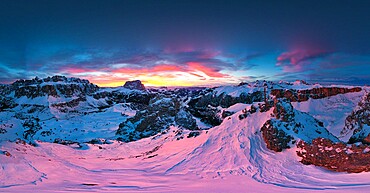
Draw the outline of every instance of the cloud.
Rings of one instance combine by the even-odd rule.
[[[295,50],[293,51],[285,52],[279,55],[276,60],[277,61],[276,66],[282,67],[284,73],[285,72],[300,72],[309,70],[313,68],[312,64],[316,61],[324,58],[330,55],[332,53],[331,52],[316,50]]]
[[[343,83],[364,84],[370,80],[370,74],[369,70],[370,62],[370,56],[364,55],[343,53],[341,52],[308,51],[303,51],[300,50],[296,51],[285,52],[279,55],[276,60],[276,66],[282,68],[282,72],[274,75],[275,79],[291,80],[298,79],[302,79],[314,82],[329,83],[338,83],[345,84]]]
[[[206,85],[238,83],[241,78],[233,77],[229,72],[245,69],[249,69],[254,66],[247,64],[250,57],[229,54],[214,50],[192,50],[190,49],[182,50],[106,50],[92,49],[80,51],[79,49],[72,48],[63,50],[57,49],[34,50],[28,54],[28,59],[24,65],[29,66],[23,78],[31,78],[37,75],[38,77],[51,76],[57,74],[85,78],[99,85],[106,86],[115,86],[120,85],[125,81],[133,79],[141,79],[149,84],[181,84]],[[16,77],[12,77],[10,72],[10,79]]]
[[[221,70],[219,67],[215,66],[207,66],[207,63],[195,62],[189,62],[187,63],[188,67],[188,71],[195,71],[195,72],[199,71],[210,77],[214,77],[221,78],[227,77],[229,76],[220,72]]]

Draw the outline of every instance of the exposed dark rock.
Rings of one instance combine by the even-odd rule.
[[[7,130],[3,129],[5,128],[0,128],[0,134],[4,134],[7,133]]]
[[[69,140],[59,139],[61,138],[56,138],[53,143],[55,143],[63,145],[77,145],[78,147],[82,147],[79,143]]]
[[[369,134],[364,138],[362,139],[362,143],[370,145],[370,134]]]
[[[42,87],[41,88],[42,93],[44,93],[49,96],[58,97],[60,96],[57,94],[57,90],[55,86],[53,85],[45,85]],[[18,94],[21,95],[23,94]]]
[[[278,152],[280,152],[284,149],[290,148],[290,146],[288,144],[294,139],[292,136],[288,135],[282,130],[279,129],[275,127],[274,128],[274,124],[272,124],[272,120],[267,120],[269,121],[266,121],[262,128],[261,128],[263,140],[264,140],[268,149]]]
[[[11,109],[19,105],[15,103],[12,98],[0,96],[0,112],[5,110],[7,109]]]
[[[289,144],[294,138],[286,133],[283,129],[288,130],[293,129],[291,130],[295,130],[297,125],[294,124],[294,113],[293,108],[290,102],[285,99],[278,99],[274,98],[274,108],[273,112],[276,119],[271,119],[265,122],[261,129],[262,136],[266,144],[268,149],[278,152],[280,152],[284,149],[290,148]],[[298,128],[296,131],[298,132]]]
[[[190,113],[182,109],[176,114],[175,120],[176,124],[177,124],[182,127],[187,129],[192,130],[198,129],[196,122],[196,121]]]
[[[104,91],[106,92],[99,92],[94,94],[93,97],[96,99],[106,98],[106,101],[110,101],[116,103],[134,103],[138,104],[149,105],[149,101],[156,96],[154,95],[156,94],[151,94],[147,92],[137,92],[127,93],[115,91],[113,92],[108,92]]]
[[[253,105],[250,105],[252,106],[248,109],[244,109],[242,110],[242,114],[239,115],[239,120],[245,119],[246,118],[250,115],[258,111],[258,108]]]
[[[0,154],[4,155],[8,157],[9,157],[13,156],[9,153],[11,152],[5,151],[0,150]]]
[[[194,138],[200,135],[201,134],[200,131],[193,131],[189,133],[187,137],[188,138],[194,137]]]
[[[98,139],[93,139],[85,143],[94,144],[99,144],[100,145],[105,144],[109,144],[113,143],[108,140],[100,138],[96,138]]]
[[[223,119],[234,114],[235,112],[228,111],[224,110],[223,112],[222,110],[222,117]]]
[[[86,101],[86,97],[80,97],[78,98],[77,98],[67,102],[58,103],[52,104],[52,107],[63,108],[69,107],[72,108],[77,106],[81,103],[79,102],[83,102]]]
[[[193,115],[196,117],[200,118],[201,121],[207,124],[214,126],[220,125],[222,122],[222,118],[218,116],[219,111],[216,107],[208,106],[200,108],[187,108],[188,111]]]
[[[275,97],[274,102],[274,108],[273,112],[276,118],[281,120],[285,122],[289,122],[293,120],[294,116],[293,106],[291,104],[288,100],[284,99],[276,99]]]
[[[150,100],[154,97],[153,95],[146,93],[133,93],[131,94],[126,96],[125,98],[125,102],[132,103],[137,103],[142,104],[149,105]]]
[[[120,124],[118,129],[116,133],[122,141],[128,142],[151,136],[152,136],[164,130],[169,128],[169,126],[176,124],[175,117],[178,113],[180,109],[180,105],[179,101],[174,98],[159,97],[151,99],[147,108],[147,109],[142,111],[138,111],[134,117],[129,118],[125,121]]]
[[[39,123],[39,119],[37,118],[30,118],[32,119],[27,119],[23,124],[24,129],[24,133],[23,135],[24,139],[31,139],[36,133],[37,132],[42,129],[41,125]]]

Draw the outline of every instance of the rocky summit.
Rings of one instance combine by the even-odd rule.
[[[125,88],[132,89],[141,90],[145,90],[145,86],[142,84],[140,80],[135,80],[133,81],[127,81],[124,85],[123,87]]]

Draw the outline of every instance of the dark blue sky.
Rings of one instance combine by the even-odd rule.
[[[317,1],[188,1],[118,1],[112,0],[102,1],[88,0],[84,1],[18,0],[7,1],[1,0],[0,12],[0,82],[7,83],[20,78],[43,77],[56,74],[86,78],[100,85],[119,85],[130,79],[141,79],[149,85],[205,85],[226,84],[258,79],[279,80],[287,80],[304,79],[310,82],[332,82],[352,84],[370,84],[370,1],[333,1],[329,0]]]

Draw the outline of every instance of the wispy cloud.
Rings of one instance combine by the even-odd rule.
[[[291,80],[294,79],[301,79],[310,80],[314,82],[331,83],[344,83],[363,84],[370,80],[369,70],[370,62],[370,57],[366,55],[350,54],[338,52],[296,50],[294,51],[284,52],[277,57],[276,62],[276,66],[282,68],[282,72],[275,75],[277,79]]]
[[[283,68],[283,72],[300,72],[310,70],[314,68],[314,64],[317,60],[321,60],[333,53],[330,53],[332,52],[313,50],[295,50],[293,51],[285,52],[281,54],[277,57],[277,61],[276,65]]]

